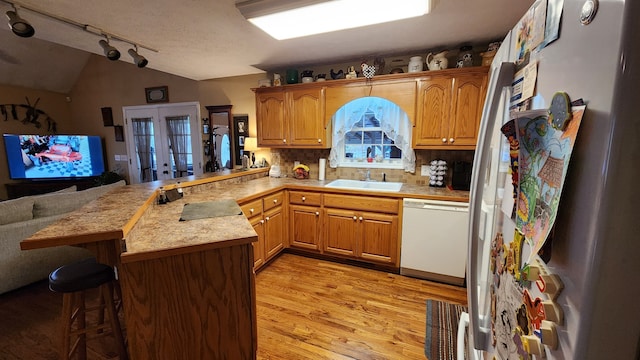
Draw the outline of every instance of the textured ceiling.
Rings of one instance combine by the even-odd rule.
[[[416,52],[423,55],[429,49],[459,46],[464,43],[480,44],[503,38],[534,0],[441,0],[431,14],[412,19],[296,39],[277,41],[247,22],[235,7],[235,0],[192,0],[186,1],[164,0],[110,0],[17,0],[21,3],[76,22],[90,25],[159,50],[158,54],[140,48],[140,53],[149,60],[149,68],[195,80],[252,74],[293,65],[327,64],[367,57]],[[14,36],[6,26],[0,26],[0,83],[46,89],[59,92],[68,92],[90,53],[103,54],[98,44],[99,37],[72,26],[42,16],[23,8],[19,14],[34,25],[36,33],[33,38],[25,39]],[[133,62],[126,52],[130,45],[116,41],[111,41],[122,53],[120,61]],[[7,4],[0,2],[0,10],[4,13],[12,8]],[[402,6],[402,1],[389,1],[389,6]],[[332,14],[317,14],[330,21]]]

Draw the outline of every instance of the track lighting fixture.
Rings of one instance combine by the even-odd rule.
[[[129,55],[133,58],[134,63],[140,68],[144,68],[148,63],[148,60],[143,56],[138,53],[138,49],[137,45],[134,45],[135,50],[133,49],[129,49],[128,51]]]
[[[80,29],[87,32],[104,38],[99,41],[99,45],[103,48],[104,54],[108,59],[114,61],[120,58],[120,51],[109,43],[110,40],[115,40],[129,44],[135,48],[127,50],[139,68],[143,68],[148,65],[148,60],[137,52],[139,47],[157,53],[158,50],[143,44],[112,33],[89,24],[83,23],[67,18],[56,15],[35,7],[31,5],[22,3],[21,0],[0,0],[0,3],[5,3],[12,6],[13,10],[7,11],[6,15],[9,20],[9,26],[16,35],[23,37],[32,37],[35,33],[34,27],[30,23],[23,19],[18,14],[18,7],[22,10],[27,10],[48,18],[53,19]]]
[[[120,57],[120,52],[114,47],[110,45],[107,37],[107,40],[101,40],[99,41],[99,45],[103,48],[105,56],[110,60],[114,61],[119,59]]]
[[[35,30],[31,24],[27,21],[23,19],[18,15],[16,6],[13,4],[13,11],[7,11],[6,15],[9,20],[9,26],[13,32],[15,34],[21,37],[31,37],[35,34]]]

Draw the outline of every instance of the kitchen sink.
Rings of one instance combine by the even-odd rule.
[[[361,190],[378,191],[389,192],[398,192],[401,188],[403,183],[399,182],[386,182],[368,181],[364,181],[343,179],[339,179],[331,182],[325,185],[325,187],[336,188],[348,189]]]

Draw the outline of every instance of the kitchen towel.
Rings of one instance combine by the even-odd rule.
[[[323,181],[321,180],[325,180],[325,176],[326,160],[325,158],[320,158],[319,161],[318,180]]]
[[[224,199],[215,201],[196,203],[188,203],[184,205],[180,220],[181,221],[193,220],[207,218],[226,216],[241,215],[242,211],[236,201],[232,199]]]

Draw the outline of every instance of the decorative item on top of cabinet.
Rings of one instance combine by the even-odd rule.
[[[264,147],[326,148],[330,146],[329,128],[325,126],[325,87],[287,87],[263,89],[256,89],[256,105],[258,145]]]
[[[416,124],[413,134],[413,143],[415,149],[436,149],[469,150],[475,149],[482,109],[484,103],[487,85],[487,67],[476,67],[474,68],[466,68],[458,72],[452,72],[445,76],[433,76],[419,80],[418,101]]]

